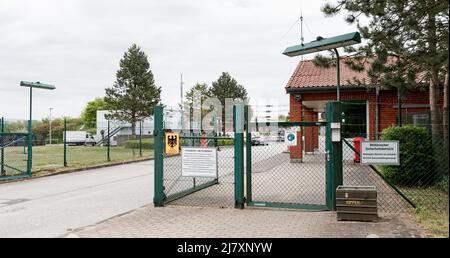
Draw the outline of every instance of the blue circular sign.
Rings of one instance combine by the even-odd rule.
[[[295,136],[293,133],[290,133],[290,135],[289,133],[287,137],[288,141],[294,141],[296,137]]]

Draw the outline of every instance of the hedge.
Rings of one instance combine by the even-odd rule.
[[[145,149],[154,149],[154,139],[152,138],[150,139],[143,139],[142,142],[142,148]],[[125,147],[128,148],[135,149],[139,149],[140,142],[138,141],[140,140],[128,140],[127,142],[126,140]]]
[[[427,186],[436,184],[436,180],[438,180],[438,172],[433,167],[433,154],[431,138],[426,128],[412,126],[408,125],[409,126],[397,127],[391,127],[384,130],[381,135],[381,140],[398,140],[400,144],[400,166],[380,166],[383,173],[392,183],[403,186]]]

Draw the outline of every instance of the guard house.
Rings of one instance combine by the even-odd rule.
[[[373,140],[378,139],[381,131],[386,128],[398,124],[398,97],[396,88],[377,90],[377,84],[371,80],[367,72],[368,64],[363,72],[356,72],[346,65],[344,56],[341,60],[341,88],[340,97],[343,104],[344,122],[342,130],[344,138],[362,137]],[[327,102],[336,100],[336,67],[324,68],[316,67],[311,59],[299,62],[286,87],[286,91],[290,98],[290,121],[319,121],[324,118],[325,106]],[[401,98],[401,123],[429,127],[430,123],[429,93],[426,86],[421,90],[411,90]],[[320,147],[319,140],[325,139],[319,136],[318,128],[304,128],[304,141],[296,147],[291,147],[291,159],[301,161],[304,153],[312,153]],[[363,85],[351,84],[355,79],[359,80]],[[441,96],[440,104],[442,108],[443,100]]]

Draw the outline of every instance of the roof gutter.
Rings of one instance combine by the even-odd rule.
[[[325,92],[336,91],[337,86],[329,86],[327,87],[312,87],[292,88],[286,88],[286,93],[289,94],[301,93],[318,92]],[[366,86],[345,86],[340,88],[344,91],[350,90],[349,91],[367,90],[372,88]]]

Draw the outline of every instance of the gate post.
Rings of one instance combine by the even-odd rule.
[[[246,144],[245,142],[246,148],[245,155],[247,156],[245,157],[246,163],[246,200],[247,206],[251,201],[252,203],[252,177],[251,173],[252,169],[251,148],[252,148],[251,143],[251,135],[252,129],[250,119],[251,121],[250,113],[251,115],[251,107],[247,105],[245,108],[245,120],[246,128],[245,126],[246,135],[245,140],[246,138]]]
[[[234,126],[234,157],[235,155],[234,162],[235,198],[235,208],[242,209],[244,208],[244,165],[243,144],[244,122],[244,108],[242,103],[234,106],[233,112]]]
[[[4,138],[3,134],[0,138],[1,140],[1,159],[0,176],[4,176],[2,175],[6,172],[4,168],[4,155],[3,140],[3,136]],[[4,117],[1,118],[0,129],[1,127],[0,133],[4,133],[5,132],[4,125]]]
[[[342,102],[329,102],[326,106],[326,119],[327,123],[326,132],[326,149],[327,153],[326,172],[326,203],[330,210],[336,210],[336,188],[343,184],[342,159],[342,141],[341,137],[342,135],[340,129],[336,139],[334,139],[332,130],[336,130],[336,129],[332,129],[332,125],[338,123],[342,129]]]
[[[164,203],[163,173],[163,148],[164,150],[163,141],[164,134],[163,127],[163,106],[155,106],[154,115],[154,195],[153,202],[155,207],[163,207]]]

